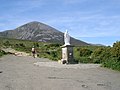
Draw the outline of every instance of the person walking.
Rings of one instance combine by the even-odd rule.
[[[36,51],[34,46],[33,45],[31,52],[32,50],[32,56],[35,58]]]

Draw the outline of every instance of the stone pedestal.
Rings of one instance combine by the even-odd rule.
[[[62,57],[61,62],[64,64],[70,64],[76,62],[74,61],[73,50],[73,46],[71,45],[63,45],[62,47],[61,45],[62,51]]]

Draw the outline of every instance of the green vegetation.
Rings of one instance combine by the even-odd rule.
[[[8,54],[2,50],[0,50],[0,57],[3,57],[1,56]]]
[[[120,41],[117,41],[117,42],[113,44],[113,47],[107,46],[87,46],[75,47],[74,53],[75,59],[76,60],[81,63],[91,63],[102,64],[103,67],[105,67],[120,71]]]
[[[116,70],[119,70],[120,72],[120,41],[116,41],[118,42],[114,43],[112,48],[108,47],[104,53],[102,54],[105,54],[103,58],[101,59],[103,59],[102,64],[105,68],[106,67]]]
[[[120,71],[120,41],[118,41],[114,43],[112,47],[108,46],[78,46],[74,47],[74,57],[77,62],[82,63],[91,63],[102,64],[103,67],[105,67]],[[0,47],[3,48],[12,48],[19,51],[23,51],[29,53],[31,53],[31,49],[34,45],[35,47],[36,48],[38,57],[50,58],[48,59],[53,60],[55,60],[56,61],[61,59],[61,50],[60,46],[62,46],[62,45],[54,43],[55,44],[50,43],[36,42],[31,41],[27,40],[8,39],[6,38],[0,38]],[[2,56],[6,54],[1,48],[0,51],[0,56]]]
[[[113,69],[118,70],[120,71],[120,42],[115,42],[117,43],[114,43],[113,47],[108,47],[110,46],[106,47],[103,47],[95,49],[91,56],[93,61],[93,63],[101,63],[102,65],[102,66]]]
[[[77,47],[74,47],[74,56],[75,60],[81,63],[93,63],[93,60],[91,59],[91,55],[96,48],[98,48],[98,46],[81,46]]]
[[[41,42],[35,42],[27,40],[23,40],[13,39],[4,38],[0,38],[0,47],[3,48],[12,48],[18,51],[22,51],[27,53],[31,53],[31,48],[34,46],[36,49],[38,57],[50,58],[48,59],[52,60],[56,60],[56,61],[61,59],[61,50],[60,46],[62,45],[58,44],[45,43]],[[2,52],[1,55],[3,55]]]
[[[36,50],[38,50],[37,53],[38,51],[38,56],[41,57],[48,58],[52,60],[55,60],[56,61],[61,59],[61,50],[60,46],[62,45],[59,44],[46,44],[42,45],[41,47],[38,47],[40,48]]]

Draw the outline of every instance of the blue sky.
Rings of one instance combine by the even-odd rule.
[[[42,22],[55,28],[60,31],[65,32],[66,30],[67,29],[70,35],[71,36],[77,39],[79,39],[89,43],[97,44],[112,45],[114,42],[119,41],[120,41],[120,0],[0,0],[0,31],[8,30],[13,29],[26,23],[33,21],[37,21]]]

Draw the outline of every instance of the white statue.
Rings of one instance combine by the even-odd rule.
[[[64,40],[65,44],[63,45],[70,45],[70,37],[67,30],[66,31],[64,34]]]

